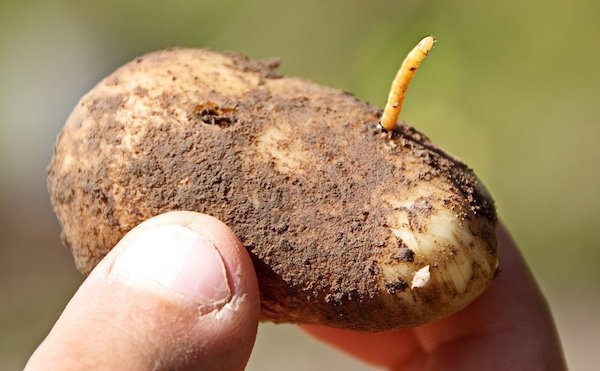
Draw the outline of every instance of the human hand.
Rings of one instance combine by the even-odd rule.
[[[125,368],[130,369],[241,369],[246,364],[254,341],[259,315],[259,297],[255,273],[246,251],[230,229],[214,218],[196,213],[175,212],[162,215],[145,222],[128,234],[93,271],[75,295],[48,336],[30,359],[27,369]],[[366,334],[317,326],[301,326],[310,334],[368,363],[399,370],[470,370],[519,369],[562,370],[566,367],[549,311],[533,279],[505,230],[500,229],[499,236],[503,272],[485,294],[461,312],[436,323],[413,329],[375,334]]]

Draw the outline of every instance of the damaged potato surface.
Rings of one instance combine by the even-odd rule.
[[[278,76],[276,60],[250,61],[242,56],[205,50],[173,49],[152,53],[132,61],[103,80],[80,100],[59,136],[49,169],[48,186],[54,209],[62,226],[62,240],[73,252],[78,269],[86,275],[129,230],[150,217],[172,210],[191,210],[213,215],[231,227],[249,251],[258,274],[263,319],[278,322],[311,323],[364,331],[378,331],[415,326],[439,319],[461,309],[485,290],[497,271],[496,215],[492,199],[469,168],[431,143],[423,134],[402,123],[389,133],[377,126],[382,110],[341,91],[317,85],[307,80]]]

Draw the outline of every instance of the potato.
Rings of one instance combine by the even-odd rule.
[[[498,263],[495,208],[491,197],[469,168],[431,143],[423,134],[401,122],[392,132],[378,126],[381,110],[342,91],[320,86],[306,80],[281,76],[275,71],[277,60],[251,61],[240,55],[189,49],[171,49],[142,56],[109,75],[80,100],[59,136],[48,172],[48,187],[54,209],[62,226],[62,240],[73,252],[78,269],[86,275],[129,230],[146,219],[171,210],[190,210],[211,214],[226,223],[237,233],[253,259],[259,280],[263,319],[275,322],[310,323],[364,331],[379,331],[414,326],[430,322],[459,310],[483,292],[496,274]]]

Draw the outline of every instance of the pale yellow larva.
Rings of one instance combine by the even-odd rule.
[[[384,111],[381,118],[381,126],[385,129],[391,131],[396,125],[397,119],[400,113],[407,89],[417,69],[422,61],[427,55],[433,45],[435,39],[431,36],[427,36],[420,41],[409,53],[404,60],[393,81]]]

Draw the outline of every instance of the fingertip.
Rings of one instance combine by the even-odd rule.
[[[187,346],[199,355],[196,366],[206,369],[232,369],[243,368],[249,358],[254,342],[260,316],[260,299],[257,279],[253,264],[247,251],[235,233],[224,223],[209,215],[187,211],[175,211],[159,215],[144,222],[129,233],[135,239],[138,234],[144,234],[157,227],[174,225],[188,229],[210,242],[218,252],[225,269],[226,279],[230,294],[227,302],[209,313],[202,312],[202,316],[196,316],[197,321],[189,326],[190,337]],[[205,344],[204,348],[198,348],[194,342],[201,342]]]

